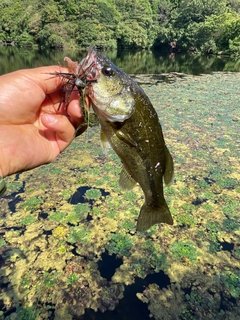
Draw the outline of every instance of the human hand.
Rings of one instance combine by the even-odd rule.
[[[74,137],[75,129],[83,122],[83,118],[79,104],[79,94],[74,91],[71,96],[67,111],[63,104],[58,112],[58,107],[63,95],[61,77],[55,77],[47,74],[57,71],[64,72],[68,72],[68,69],[57,66],[51,66],[38,68],[21,70],[0,76],[0,176],[4,177],[17,172],[27,170],[52,161],[69,145]]]

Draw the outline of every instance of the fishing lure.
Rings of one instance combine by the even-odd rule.
[[[84,71],[80,65],[78,65],[79,68],[75,68],[75,70],[78,69],[78,73],[70,72],[68,73],[55,71],[54,73],[50,73],[50,75],[61,77],[63,82],[62,86],[64,93],[58,107],[59,111],[63,103],[66,105],[64,107],[66,111],[69,104],[71,93],[77,88],[80,95],[80,105],[82,113],[84,118],[84,122],[76,129],[75,136],[78,136],[81,132],[80,128],[87,126],[92,127],[98,125],[99,123],[97,116],[93,113],[91,113],[90,107],[88,104],[86,98],[88,85],[94,82],[97,82],[97,80],[92,80],[86,79],[90,69],[92,68],[92,64]],[[63,59],[68,61],[68,58]],[[77,65],[77,62],[73,63]]]

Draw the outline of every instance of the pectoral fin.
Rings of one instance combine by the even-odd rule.
[[[164,176],[163,174],[165,184],[168,186],[172,183],[174,174],[174,169],[173,160],[171,155],[167,147],[165,145],[165,169]]]
[[[131,136],[127,133],[125,133],[121,130],[117,130],[116,132],[116,136],[120,139],[125,142],[131,146],[137,147],[135,146],[137,146],[137,142],[133,140]]]
[[[107,154],[111,146],[110,145],[104,132],[101,130],[100,134],[100,138],[102,149],[105,155],[106,154]]]
[[[133,189],[133,188],[136,184],[136,182],[132,177],[127,171],[125,168],[124,166],[120,174],[119,181],[119,185],[122,190],[129,190]]]

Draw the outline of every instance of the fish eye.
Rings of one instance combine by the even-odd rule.
[[[115,74],[113,70],[110,66],[105,66],[102,68],[102,72],[104,75],[109,77],[114,75]]]

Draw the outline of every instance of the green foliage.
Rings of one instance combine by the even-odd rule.
[[[193,263],[197,262],[197,258],[200,254],[201,253],[197,252],[196,248],[193,243],[189,242],[179,241],[175,242],[170,246],[170,251],[172,255],[175,259],[184,261],[184,259],[187,259]]]
[[[70,233],[67,239],[68,242],[73,243],[80,242],[80,243],[88,239],[90,233],[84,226],[80,225],[81,226],[71,227],[70,229]]]
[[[161,253],[162,249],[160,245],[155,243],[154,241],[149,239],[149,240],[144,241],[139,243],[139,247],[137,249],[138,254],[135,256],[131,264],[131,268],[136,275],[141,278],[144,278],[148,274],[150,270],[155,270],[153,271],[158,272],[161,270],[166,270],[169,266],[167,259],[166,254],[162,252]]]
[[[108,238],[109,238],[109,242],[106,245],[106,250],[108,250],[109,254],[116,254],[119,256],[126,256],[130,255],[130,249],[131,251],[133,241],[131,237],[127,235],[123,234],[110,234]]]
[[[72,224],[77,224],[81,221],[87,218],[88,212],[89,214],[90,209],[88,205],[89,204],[81,204],[81,203],[74,206],[74,211],[70,212],[66,215],[66,221]]]
[[[35,217],[30,215],[29,215],[25,217],[21,220],[22,225],[23,224],[24,225],[28,225],[33,223],[37,221]]]
[[[0,247],[4,246],[5,244],[6,246],[6,243],[4,239],[0,239]]]
[[[78,282],[79,278],[75,273],[70,274],[67,278],[67,283],[71,284],[72,285],[73,285]]]
[[[230,219],[224,219],[222,224],[224,228],[225,229],[229,231],[234,231],[239,229],[239,221],[235,220],[236,219],[232,219],[228,218]]]
[[[177,217],[177,221],[179,225],[186,226],[194,226],[196,224],[196,220],[193,215],[189,214],[181,214],[180,216],[180,213]]]
[[[134,220],[126,219],[122,221],[121,227],[124,229],[128,231],[135,230],[136,226],[135,222]]]
[[[41,198],[35,197],[33,197],[28,199],[24,202],[23,206],[27,209],[25,210],[27,210],[32,212],[39,208],[43,201]]]
[[[99,199],[102,195],[101,191],[98,189],[90,188],[92,189],[87,190],[85,193],[85,197],[89,199]]]
[[[76,0],[51,0],[47,2],[40,2],[36,0],[30,1],[9,0],[0,3],[0,41],[7,43],[13,43],[19,46],[27,46],[77,48],[84,48],[90,45],[102,48],[115,48],[119,45],[127,47],[144,48],[149,48],[153,46],[163,48],[168,48],[171,41],[177,41],[178,46],[184,49],[200,50],[206,52],[216,52],[224,50],[234,55],[239,55],[239,43],[240,5],[237,0],[156,0],[149,1],[141,0],[104,0],[94,1],[84,0],[80,1]]]
[[[35,306],[32,306],[28,307],[17,307],[15,312],[14,313],[15,316],[14,319],[22,320],[26,320],[26,319],[30,320],[34,320],[39,316],[40,312]],[[10,314],[12,315],[6,317],[5,320],[9,320],[13,319],[13,314]]]
[[[85,216],[89,213],[90,209],[88,204],[84,203],[78,203],[80,204],[76,204],[74,207],[74,210],[75,212]]]
[[[237,299],[240,297],[240,274],[239,270],[236,270],[235,272],[228,270],[223,273],[224,274],[219,275],[220,284],[221,282],[225,287],[225,288],[231,296]]]
[[[66,215],[65,213],[58,210],[55,211],[50,213],[49,218],[50,221],[59,222],[63,221]]]
[[[57,284],[57,277],[58,273],[56,272],[51,272],[53,273],[47,272],[46,271],[43,275],[42,280],[41,280],[43,285],[48,289],[50,289]]]

